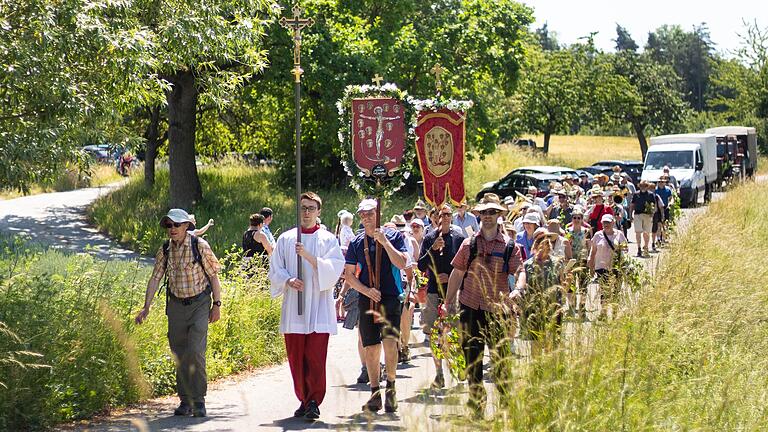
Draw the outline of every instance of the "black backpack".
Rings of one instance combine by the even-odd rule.
[[[463,276],[461,288],[463,289],[464,282],[469,272],[470,267],[472,262],[476,258],[478,250],[477,243],[477,238],[479,233],[470,237],[470,249],[468,261],[467,266],[467,270]],[[502,271],[506,274],[509,270],[509,260],[514,252],[515,244],[515,240],[510,238],[506,245],[505,250],[503,256],[503,267]]]

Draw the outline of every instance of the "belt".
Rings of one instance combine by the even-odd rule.
[[[207,297],[212,293],[211,289],[209,285],[204,291],[194,296],[183,298],[178,297],[173,294],[169,289],[168,291],[169,297],[174,300],[179,302],[186,306],[194,303],[201,299]]]

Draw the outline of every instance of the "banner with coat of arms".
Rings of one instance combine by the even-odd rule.
[[[418,159],[423,181],[423,191],[425,200],[434,206],[438,206],[449,201],[458,206],[465,199],[464,178],[465,132],[465,110],[472,106],[472,102],[452,101],[456,108],[464,108],[459,110],[446,106],[436,106],[435,101],[416,101],[415,105],[420,109],[416,131],[417,138],[416,145]]]

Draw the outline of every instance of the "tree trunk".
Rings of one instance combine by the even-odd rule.
[[[160,111],[161,107],[157,105],[149,109],[148,109],[150,121],[145,133],[146,144],[145,163],[144,167],[145,177],[144,182],[146,187],[149,188],[153,187],[155,182],[155,160],[157,155],[157,151],[161,141],[159,134]]]
[[[642,156],[642,160],[644,161],[648,150],[648,144],[646,138],[644,134],[644,126],[637,122],[632,122],[632,126],[635,131],[637,137],[639,141]]]
[[[193,74],[187,71],[178,73],[169,79],[172,85],[172,89],[166,93],[168,108],[168,114],[169,128],[168,132],[169,150],[170,206],[174,208],[182,208],[191,212],[193,204],[202,198],[202,191],[198,175],[195,159],[196,112],[198,96],[198,92]]]
[[[549,150],[549,146],[551,134],[551,132],[544,131],[544,135],[543,152],[548,155]]]

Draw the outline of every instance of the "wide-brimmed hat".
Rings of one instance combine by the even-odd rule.
[[[584,208],[580,205],[575,205],[572,209],[571,215],[579,215],[583,216],[584,214]]]
[[[538,225],[540,224],[540,219],[537,213],[526,213],[522,220],[522,223],[532,223]]]
[[[615,173],[609,178],[613,181],[620,181],[621,179],[621,175],[619,173]]]
[[[357,210],[358,213],[362,211],[369,211],[377,208],[377,203],[375,199],[366,198],[368,199],[363,199],[359,204]]]
[[[550,231],[546,228],[544,227],[540,227],[535,230],[533,236],[534,241],[542,236],[546,236],[551,237],[556,239],[559,235],[558,233],[554,233]]]
[[[501,201],[498,195],[494,193],[486,193],[477,205],[476,205],[474,210],[481,212],[486,210],[493,209],[497,210],[501,212],[506,212],[509,210],[502,205]]]
[[[407,224],[405,219],[403,215],[399,214],[395,214],[397,215],[393,215],[390,221],[392,223],[394,223],[397,229],[402,232],[410,232],[410,228]]]
[[[603,191],[601,187],[598,185],[594,185],[589,191],[589,195],[594,197],[595,196],[601,196],[603,195]]]
[[[192,218],[189,213],[182,209],[174,208],[169,210],[168,214],[161,218],[160,223],[161,225],[165,225],[169,221],[177,223],[181,223],[188,222],[190,225],[188,229],[191,230],[195,230],[195,222]]]
[[[413,210],[426,210],[426,205],[420,198],[414,205]]]
[[[504,228],[507,232],[507,234],[513,233],[517,233],[517,231],[515,227],[513,222],[509,221],[505,221],[503,227],[504,225]]]

